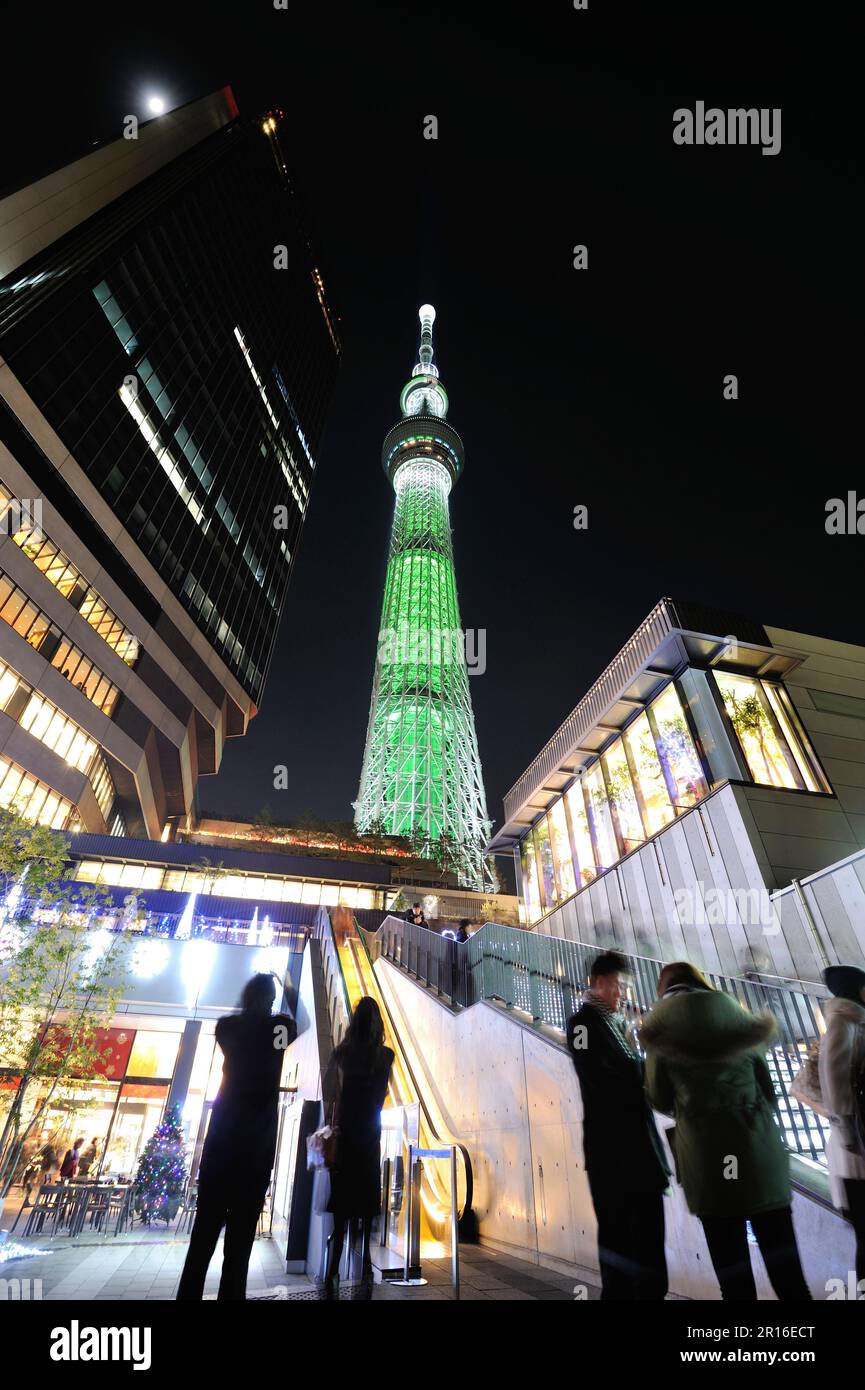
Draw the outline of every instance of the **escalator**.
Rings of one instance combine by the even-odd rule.
[[[421,1154],[456,1148],[456,1204],[460,1239],[474,1239],[472,1168],[467,1150],[448,1131],[408,1044],[402,1038],[373,968],[377,942],[374,934],[366,932],[352,916],[350,927],[344,915],[336,932],[329,926],[349,1009],[352,1013],[360,997],[372,997],[379,1007],[385,1027],[385,1043],[395,1054],[387,1099],[382,1116],[383,1136],[390,1138],[390,1157],[383,1165],[383,1186],[389,1189],[383,1211],[381,1246],[373,1256],[384,1277],[403,1272],[408,1203],[405,1188],[407,1138]],[[451,1189],[451,1165],[448,1158],[423,1156],[417,1161],[415,1177],[414,1249],[421,1259],[440,1258],[451,1253],[452,1204]],[[399,1107],[409,1116],[409,1124],[402,1123],[402,1136],[395,1139],[390,1121]]]

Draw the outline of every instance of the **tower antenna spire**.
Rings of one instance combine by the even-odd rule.
[[[419,355],[419,363],[423,372],[428,372],[433,362],[433,347],[432,328],[436,315],[434,307],[430,304],[423,304],[419,310],[419,317],[421,325],[421,335]]]

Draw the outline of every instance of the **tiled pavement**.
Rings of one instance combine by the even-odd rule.
[[[3,1264],[2,1275],[8,1279],[41,1280],[43,1300],[129,1301],[174,1299],[189,1239],[159,1232],[135,1231],[111,1239],[87,1241],[65,1237],[35,1237],[18,1243],[34,1249],[34,1254]],[[479,1246],[462,1246],[460,1253],[461,1300],[497,1300],[574,1301],[576,1279]],[[313,1294],[314,1286],[306,1276],[286,1275],[282,1269],[281,1240],[257,1239],[252,1251],[247,1292],[250,1298],[289,1298]],[[425,1286],[402,1288],[385,1283],[374,1286],[373,1300],[443,1301],[453,1298],[449,1259],[424,1261]],[[221,1242],[212,1261],[204,1295],[214,1297],[218,1286],[221,1257]],[[581,1298],[598,1299],[600,1289],[586,1278]]]

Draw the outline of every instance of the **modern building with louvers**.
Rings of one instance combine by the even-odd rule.
[[[660,960],[687,959],[712,972],[818,981],[827,963],[865,963],[865,646],[799,633],[670,599],[660,601],[505,796],[504,822],[488,846],[492,853],[514,853],[523,919],[536,932]]]
[[[300,212],[281,139],[279,113],[244,119],[227,88],[175,110],[0,200],[0,800],[49,825],[156,838],[188,823],[198,777],[218,771],[226,738],[244,734],[262,698],[279,619],[298,549],[341,350],[336,324]]]

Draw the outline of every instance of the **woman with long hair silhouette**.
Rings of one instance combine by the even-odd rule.
[[[369,996],[359,1000],[345,1037],[332,1055],[325,1084],[325,1095],[335,1094],[334,1122],[337,1133],[335,1159],[331,1169],[331,1193],[329,1207],[334,1219],[326,1277],[326,1295],[331,1300],[339,1297],[339,1269],[348,1222],[359,1218],[363,1228],[362,1295],[372,1297],[372,1268],[370,1254],[371,1225],[381,1206],[380,1146],[381,1140],[381,1110],[386,1096],[394,1054],[384,1043],[384,1027],[378,1004]]]

